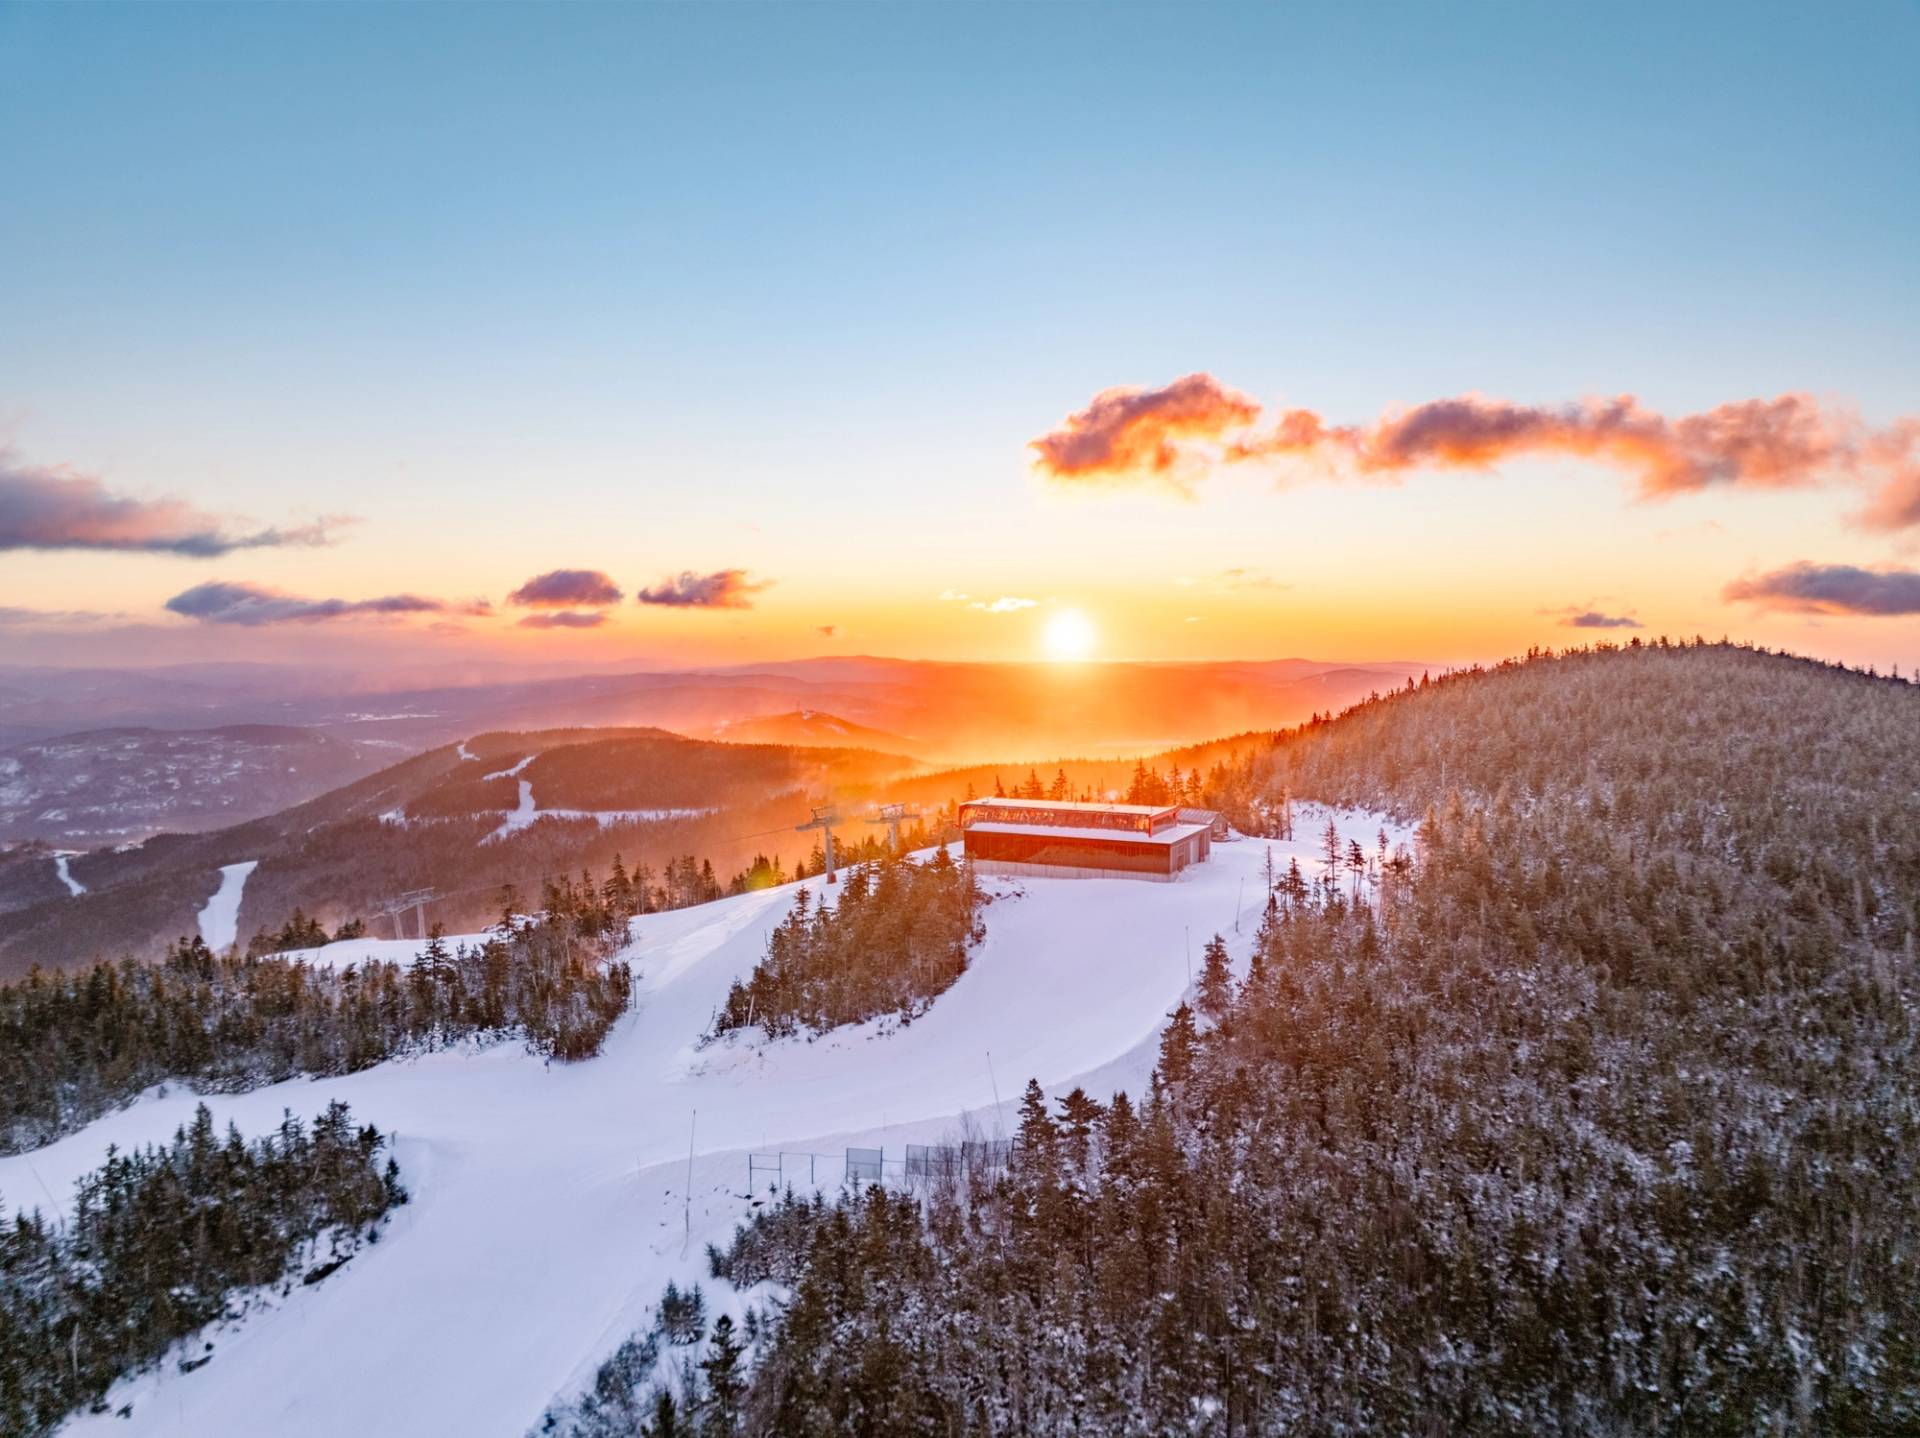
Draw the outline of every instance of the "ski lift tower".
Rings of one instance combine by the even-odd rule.
[[[823,835],[823,849],[826,868],[826,882],[831,885],[837,883],[833,827],[841,822],[836,805],[812,806],[812,819],[807,823],[795,826],[797,833],[819,828]]]
[[[414,910],[420,939],[424,940],[426,936],[425,905],[437,897],[435,890],[429,888],[410,891],[390,899],[387,907],[373,912],[370,917],[392,919],[396,940],[404,938],[403,916],[408,909]]]
[[[909,810],[904,803],[891,803],[882,805],[875,815],[865,820],[869,825],[886,825],[889,835],[890,852],[897,856],[901,851],[900,829],[903,823],[920,820],[923,816],[919,809]]]

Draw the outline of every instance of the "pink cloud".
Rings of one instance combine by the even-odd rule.
[[[64,469],[26,465],[8,452],[0,450],[0,550],[91,550],[154,553],[197,558],[216,557],[241,549],[321,545],[329,542],[332,530],[349,521],[336,517],[293,528],[235,532],[216,517],[173,498],[139,499],[110,492],[98,478]]]
[[[1108,390],[1054,432],[1032,442],[1038,470],[1053,482],[1155,482],[1202,466],[1305,461],[1333,475],[1392,479],[1421,469],[1483,469],[1512,458],[1561,456],[1596,461],[1628,477],[1641,498],[1656,499],[1718,487],[1773,489],[1812,487],[1839,481],[1873,486],[1874,493],[1856,522],[1882,531],[1920,526],[1920,418],[1904,418],[1875,431],[1849,412],[1800,393],[1731,402],[1702,412],[1668,417],[1626,395],[1551,406],[1522,405],[1468,393],[1388,412],[1370,424],[1332,424],[1311,409],[1290,409],[1263,425],[1261,407],[1207,375],[1196,373],[1159,390]]]

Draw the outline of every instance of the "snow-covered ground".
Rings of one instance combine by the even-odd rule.
[[[417,937],[390,939],[364,937],[357,939],[337,940],[321,946],[285,951],[277,956],[288,961],[303,961],[316,968],[338,969],[378,960],[406,966],[423,950],[426,940]],[[463,943],[476,947],[485,940],[483,935],[447,936],[445,941],[450,951]]]
[[[616,810],[542,809],[537,811],[537,818],[590,819],[604,827],[627,822],[656,822],[675,819],[706,817],[720,812],[717,807],[672,807],[660,808]]]
[[[72,854],[66,851],[55,852],[54,859],[57,875],[68,891],[71,897],[79,897],[87,892],[86,887],[71,875],[69,864]]]
[[[540,816],[535,804],[531,782],[523,778],[518,780],[518,803],[516,808],[505,815],[502,823],[487,839],[495,840],[531,825]]]
[[[500,826],[486,837],[488,843],[528,827],[543,818],[568,819],[592,819],[603,827],[622,822],[653,822],[678,818],[703,817],[719,811],[712,807],[615,810],[543,809],[537,806],[531,781],[518,777],[534,756],[530,756],[511,768],[485,777],[489,778],[516,777],[518,786],[518,801],[515,809],[506,813]]]
[[[1012,1128],[1015,1102],[1029,1076],[1057,1094],[1079,1081],[1098,1096],[1144,1088],[1166,1013],[1183,997],[1206,938],[1220,931],[1243,964],[1264,897],[1260,873],[1268,850],[1315,873],[1319,815],[1302,811],[1298,840],[1227,842],[1171,885],[1122,880],[988,879],[987,935],[962,978],[911,1026],[874,1023],[819,1039],[696,1045],[733,980],[749,972],[794,897],[791,885],[634,921],[637,1009],[618,1025],[599,1059],[550,1067],[512,1043],[393,1062],[359,1074],[207,1098],[218,1122],[262,1134],[289,1109],[308,1118],[334,1097],[397,1137],[397,1155],[413,1196],[381,1238],[335,1275],[211,1337],[214,1361],[188,1376],[171,1363],[115,1387],[110,1407],[132,1403],[131,1419],[82,1415],[67,1431],[111,1435],[523,1434],[556,1394],[573,1390],[647,1313],[666,1280],[705,1282],[704,1244],[724,1239],[749,1210],[747,1154],[770,1149],[838,1155],[849,1145],[881,1147],[896,1161],[908,1142],[941,1142],[967,1123],[988,1134]],[[116,1143],[123,1149],[167,1138],[201,1100],[180,1089],[152,1095],[43,1150],[0,1161],[0,1190],[16,1203],[62,1195]],[[411,956],[415,941],[361,941],[320,950],[322,961]],[[1379,816],[1341,815],[1340,831],[1373,851]]]
[[[202,938],[214,952],[223,951],[234,944],[237,938],[238,914],[246,881],[257,866],[258,860],[224,866],[220,871],[221,884],[198,913],[198,922]]]

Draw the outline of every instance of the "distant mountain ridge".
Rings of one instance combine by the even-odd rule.
[[[0,669],[0,837],[83,846],[244,821],[317,796],[402,754],[421,753],[484,732],[640,726],[732,741],[875,749],[945,765],[1046,760],[1065,754],[1114,757],[1166,750],[1228,734],[1277,728],[1399,686],[1425,668],[1405,661],[1357,664],[1301,659],[1067,665],[923,661],[858,657],[830,657],[726,668],[606,674],[403,690],[372,688],[354,678],[250,665],[138,670]]]
[[[803,709],[784,713],[724,721],[713,726],[706,737],[733,743],[769,743],[803,747],[863,748],[912,756],[920,742],[905,736],[864,726],[823,711]]]

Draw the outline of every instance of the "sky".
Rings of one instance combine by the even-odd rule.
[[[1856,663],[1920,665],[1920,10],[1910,5],[731,6],[249,6],[0,5],[0,663],[154,663],[217,659],[610,669],[867,653],[947,659],[1315,657],[1468,661],[1600,639],[1721,634]]]

